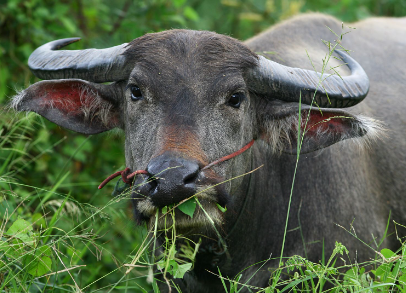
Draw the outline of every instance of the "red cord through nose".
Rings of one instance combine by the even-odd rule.
[[[252,146],[254,142],[254,140],[253,140],[239,150],[229,155],[223,157],[209,164],[202,168],[202,171],[206,169],[211,168],[212,166],[230,159],[235,157],[241,154]]]
[[[129,175],[130,170],[128,167],[123,170],[115,173],[106,178],[99,186],[98,189],[102,189],[108,182],[121,175],[123,181],[127,184],[132,185],[132,181],[131,179],[135,177],[138,174],[147,174],[149,173],[145,170],[138,170],[130,174]]]
[[[145,170],[138,170],[134,172],[130,173],[130,169],[128,167],[123,170],[115,173],[106,178],[99,186],[98,189],[102,189],[106,184],[115,178],[121,175],[123,181],[127,184],[132,185],[132,180],[136,175],[141,174],[150,174]],[[225,161],[235,157],[241,154],[245,151],[249,149],[254,143],[254,140],[253,140],[239,150],[229,155],[223,157],[217,160],[210,163],[204,167],[203,166],[202,171],[212,167],[213,166],[217,164]]]

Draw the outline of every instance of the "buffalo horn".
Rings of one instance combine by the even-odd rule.
[[[57,50],[81,39],[79,38],[66,38],[47,43],[36,49],[29,57],[28,64],[31,70],[38,78],[47,80],[52,79],[71,79],[76,78],[98,83],[105,82],[123,80],[128,78],[131,68],[126,68],[125,58],[122,54],[125,50],[126,44],[104,49],[68,50]]]
[[[301,102],[310,105],[315,97],[314,101],[319,107],[330,108],[342,108],[352,106],[362,101],[366,96],[369,90],[369,80],[363,68],[352,58],[347,54],[341,51],[335,51],[347,65],[351,71],[351,75],[345,76],[331,75],[326,73],[322,74],[315,71],[289,67],[279,64],[259,55],[259,65],[250,72],[250,88],[258,94],[266,96],[273,99],[277,99],[289,102],[298,102],[301,96]]]

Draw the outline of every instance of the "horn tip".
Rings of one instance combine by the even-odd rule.
[[[52,50],[57,50],[75,42],[79,41],[82,39],[79,37],[71,37],[73,38],[68,38],[57,40],[52,43],[54,43],[53,46]]]

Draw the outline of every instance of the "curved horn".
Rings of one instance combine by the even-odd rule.
[[[55,51],[81,39],[79,38],[67,38],[53,41],[45,44],[35,50],[29,57],[28,64],[32,72],[39,78],[48,80],[51,79],[70,79],[74,78],[81,79],[93,82],[103,82],[123,80],[128,78],[131,68],[126,68],[125,58],[122,54],[125,50],[126,44],[104,49],[68,50]]]
[[[363,68],[352,58],[347,54],[340,51],[335,51],[347,65],[351,71],[351,75],[341,77],[336,75],[322,74],[314,71],[297,68],[288,67],[259,56],[259,65],[251,71],[250,78],[250,87],[255,92],[261,95],[272,95],[272,98],[290,102],[299,102],[300,92],[302,103],[311,105],[315,91],[314,101],[319,107],[332,108],[340,108],[352,106],[362,101],[366,96],[369,90],[369,80]]]

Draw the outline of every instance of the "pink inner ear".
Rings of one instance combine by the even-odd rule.
[[[96,94],[91,91],[87,90],[80,82],[72,81],[63,81],[65,82],[54,83],[43,85],[40,92],[41,100],[40,104],[42,107],[57,108],[62,112],[66,114],[71,114],[76,115],[80,113],[82,108],[88,106],[90,101],[95,98],[96,98]]]
[[[308,112],[307,111],[302,114],[301,127],[302,131],[306,128],[306,135],[312,136],[316,136],[322,132],[326,132],[339,134],[347,131],[347,129],[351,124],[352,116],[345,117],[342,113],[326,112],[321,113],[320,111],[316,110],[312,110],[308,121],[306,125],[306,121],[308,116]]]

